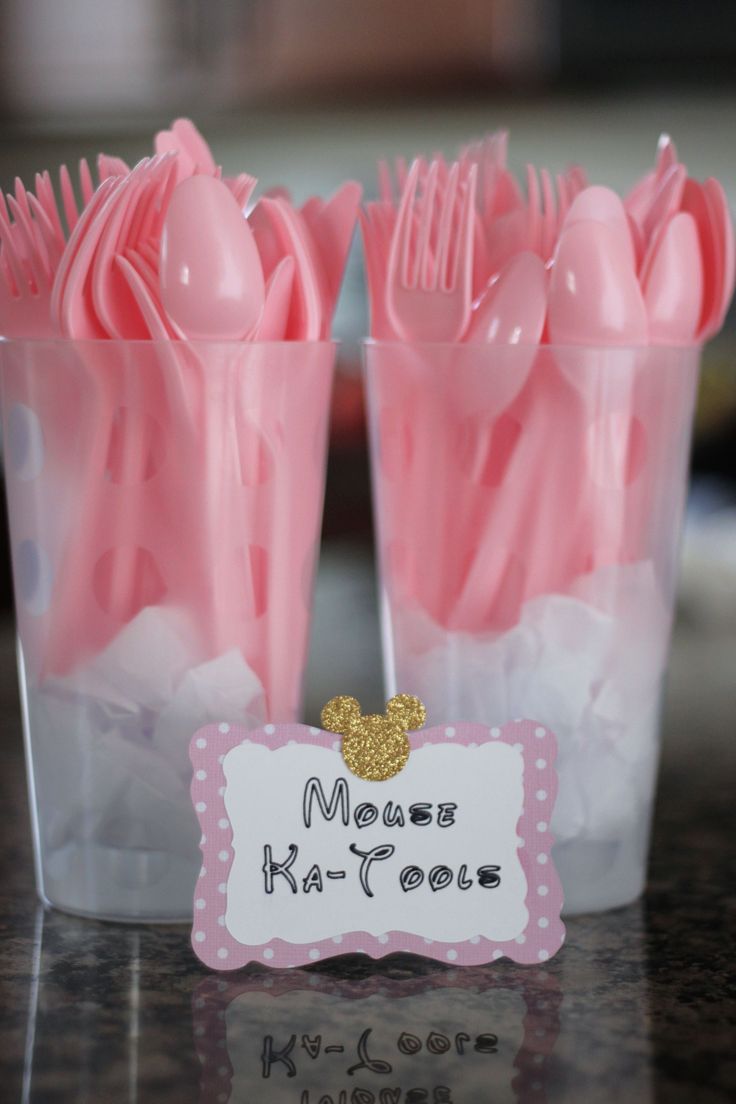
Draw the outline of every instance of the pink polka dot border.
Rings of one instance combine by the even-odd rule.
[[[225,924],[227,885],[233,858],[232,832],[224,802],[225,784],[223,761],[229,750],[248,740],[275,749],[294,741],[336,750],[334,734],[298,724],[270,725],[251,731],[224,723],[206,726],[195,733],[189,748],[193,771],[191,787],[192,801],[201,825],[202,868],[194,893],[192,946],[199,960],[217,971],[234,970],[252,962],[281,969],[313,964],[341,953],[364,953],[375,959],[401,950],[430,957],[449,965],[479,965],[507,957],[520,964],[543,966],[563,945],[566,930],[560,916],[563,900],[561,885],[552,859],[553,836],[549,828],[557,792],[556,739],[549,729],[533,720],[520,719],[499,727],[465,723],[452,726],[452,737],[444,724],[411,734],[412,748],[451,741],[465,746],[503,742],[519,750],[523,757],[524,807],[517,825],[518,854],[527,882],[527,926],[512,940],[500,943],[478,936],[457,943],[427,942],[424,937],[398,930],[377,937],[361,931],[337,933],[331,938],[298,945],[277,939],[260,946],[243,945],[232,937]]]

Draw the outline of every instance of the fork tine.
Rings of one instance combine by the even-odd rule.
[[[66,240],[66,236],[61,221],[50,175],[47,170],[42,173],[37,173],[35,177],[35,195],[50,222],[54,232],[62,246]]]
[[[378,185],[378,189],[380,201],[393,204],[394,198],[391,171],[387,161],[384,159],[380,159],[377,167]]]
[[[414,288],[420,287],[425,288],[428,274],[428,268],[431,263],[431,232],[435,217],[435,200],[439,170],[437,161],[431,161],[429,168],[425,185],[420,202],[419,222],[416,245],[414,253],[414,263],[410,286]]]
[[[38,294],[44,286],[48,286],[50,271],[50,263],[44,247],[39,248],[38,236],[35,232],[30,214],[25,211],[14,196],[8,196],[8,206],[13,217],[17,233],[22,237],[25,245],[25,258],[34,286],[33,290]]]
[[[450,279],[446,291],[455,291],[462,285],[466,290],[467,309],[470,310],[472,295],[473,247],[476,193],[478,169],[474,163],[471,167],[463,190],[456,250]]]
[[[458,161],[451,166],[448,176],[439,223],[437,238],[433,286],[442,289],[447,288],[448,278],[448,268],[453,226],[453,219],[457,203],[458,184],[460,175],[460,165]]]
[[[155,217],[156,188],[150,185],[157,180],[158,170],[162,163],[162,155],[156,155],[151,158],[145,158],[136,165],[124,184],[130,187],[128,211],[121,227],[120,242],[127,241],[134,243],[145,237]]]
[[[438,180],[438,185],[440,189],[443,189],[446,184],[449,171],[448,165],[443,153],[440,151],[435,151],[432,155],[431,160],[437,164]]]
[[[257,178],[247,173],[241,173],[233,180],[227,182],[241,209],[245,208],[258,183]]]
[[[4,283],[7,291],[11,298],[18,298],[19,294],[14,281],[10,266],[7,259],[6,250],[0,238],[0,282]]]
[[[79,163],[79,177],[81,189],[83,205],[86,206],[89,202],[95,190],[92,174],[86,159],[82,158]]]
[[[395,160],[395,170],[399,193],[403,192],[408,180],[409,173],[411,168],[415,162],[408,169],[405,157],[397,156]]]
[[[497,157],[495,136],[491,135],[484,139],[480,153],[480,163],[482,175],[481,182],[481,189],[479,189],[479,197],[483,211],[490,213],[493,209],[496,193],[499,167]]]
[[[3,247],[3,256],[10,272],[15,286],[15,297],[21,296],[28,287],[28,279],[17,253],[11,230],[11,224],[0,220],[0,241]]]
[[[158,240],[161,235],[166,214],[174,189],[177,183],[177,159],[175,155],[171,158],[168,170],[168,175],[163,186],[158,207],[154,208],[152,220],[150,226],[146,227],[147,233],[143,235],[144,239],[151,238]],[[241,201],[241,208],[247,203],[247,197]]]
[[[570,203],[570,192],[568,179],[564,173],[558,173],[556,177],[558,203],[556,232],[558,232],[564,222]]]
[[[389,257],[389,281],[394,276],[402,286],[407,286],[409,267],[411,260],[411,248],[414,217],[414,209],[420,165],[416,159],[409,170],[403,190],[392,237],[391,251]]]
[[[66,164],[62,164],[59,171],[59,181],[65,218],[69,235],[74,231],[79,218],[79,213],[69,172]]]
[[[548,259],[552,251],[556,234],[557,216],[555,193],[550,174],[548,169],[544,168],[540,171],[542,196],[541,256],[544,261]]]
[[[98,178],[101,182],[111,175],[124,176],[130,172],[130,168],[125,161],[118,157],[101,153],[97,156],[97,164]]]
[[[160,294],[158,284],[158,274],[141,251],[131,248],[124,249],[124,255],[146,283],[149,288],[154,292],[157,297]]]
[[[570,165],[565,174],[569,184],[570,203],[580,191],[587,187],[587,178],[584,169],[579,165]]]
[[[527,248],[537,253],[540,251],[541,221],[539,185],[536,169],[532,164],[527,164],[526,169],[527,191]]]
[[[41,202],[33,193],[29,193],[29,205],[32,211],[33,219],[50,261],[51,271],[55,271],[63,251],[63,240],[60,241],[49,217]]]
[[[30,218],[30,210],[28,204],[27,193],[23,181],[16,175],[14,182],[14,196],[17,206],[20,208],[27,218]],[[12,197],[9,194],[8,199]]]

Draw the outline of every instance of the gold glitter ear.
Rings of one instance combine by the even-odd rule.
[[[359,702],[351,696],[342,695],[332,698],[323,708],[321,714],[321,724],[324,729],[339,734],[347,733],[352,722],[361,719],[361,710]]]
[[[426,720],[426,710],[423,704],[417,697],[407,694],[399,694],[390,699],[387,705],[387,712],[392,721],[398,724],[405,730],[409,731],[421,728]]]

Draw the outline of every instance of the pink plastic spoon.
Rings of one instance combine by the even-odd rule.
[[[565,219],[563,230],[578,223],[585,223],[591,221],[604,224],[619,238],[622,245],[626,247],[629,256],[631,269],[636,272],[636,251],[626,211],[618,195],[610,189],[602,186],[590,186],[579,192],[571,203]]]
[[[162,303],[167,313],[188,337],[195,340],[241,340],[254,332],[259,323],[263,309],[265,293],[263,273],[254,237],[234,197],[223,182],[211,176],[199,175],[184,179],[175,189],[164,219],[159,267]]]
[[[736,256],[733,225],[724,189],[718,180],[710,178],[705,181],[703,186],[709,208],[719,261],[718,269],[719,277],[715,292],[713,309],[708,336],[715,334],[721,327],[733,294],[736,265]]]
[[[572,432],[578,435],[581,447],[579,486],[575,480],[554,490],[559,499],[559,516],[569,515],[571,526],[579,532],[576,539],[581,565],[618,561],[624,544],[627,506],[625,495],[611,491],[604,495],[592,489],[589,468],[595,466],[598,483],[614,488],[621,482],[617,463],[628,454],[634,430],[633,407],[637,376],[642,364],[640,348],[648,342],[648,322],[646,308],[636,274],[627,223],[623,234],[604,222],[583,221],[564,226],[552,268],[548,301],[548,325],[551,344],[563,346],[583,346],[578,354],[562,348],[557,363],[579,397],[578,419]],[[611,346],[627,346],[622,352],[608,351]]]
[[[687,212],[680,212],[672,217],[656,237],[642,267],[641,280],[648,315],[650,339],[653,343],[691,343],[695,338],[701,314],[703,294],[703,265],[695,220]]]
[[[606,222],[570,220],[578,200],[586,195],[583,191],[572,206],[558,244],[550,279],[548,313],[550,339],[553,344],[598,346],[619,345],[638,346],[647,343],[648,329],[646,310],[636,275],[635,260],[626,220],[620,230]]]
[[[538,255],[530,251],[524,251],[512,258],[475,304],[464,340],[468,342],[537,345],[540,341],[545,321],[547,280],[544,264]]]
[[[261,342],[284,341],[289,314],[295,267],[293,256],[285,256],[279,263],[270,276],[266,286],[264,310],[257,332],[256,340]]]

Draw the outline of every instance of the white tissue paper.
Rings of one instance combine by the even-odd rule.
[[[63,678],[51,678],[28,692],[29,725],[34,737],[34,781],[42,814],[45,847],[52,851],[73,844],[172,852],[197,863],[199,834],[189,795],[190,775],[188,748],[193,733],[204,724],[226,720],[254,727],[265,723],[264,689],[237,649],[205,662],[185,610],[149,606],[138,614],[100,654],[82,668]]]
[[[557,733],[559,790],[552,825],[558,844],[574,840],[597,842],[614,841],[648,821],[658,754],[659,703],[669,641],[670,616],[651,563],[607,566],[577,579],[566,594],[546,594],[530,600],[523,605],[518,625],[495,637],[445,631],[418,609],[393,609],[398,688],[418,694],[427,707],[429,724],[455,720],[499,724],[517,717],[537,719]]]

